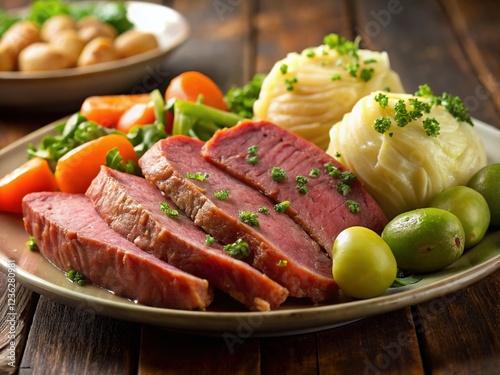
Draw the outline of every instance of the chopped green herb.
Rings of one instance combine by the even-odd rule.
[[[368,64],[374,63],[378,60],[374,59],[368,59],[363,61],[365,62],[363,63]]]
[[[208,234],[206,234],[205,243],[206,245],[211,246],[216,242],[216,239],[210,235]]]
[[[345,67],[346,71],[353,77],[356,77],[357,75],[357,71],[359,68],[359,64],[356,60],[355,62],[351,62],[346,64]]]
[[[367,82],[368,81],[372,78],[372,73],[373,75],[374,69],[372,68],[368,68],[370,69],[363,68],[360,73],[360,77],[363,81]]]
[[[76,283],[80,286],[82,286],[86,285],[86,281],[85,276],[81,273],[74,270],[71,270],[67,273],[67,277],[72,281]]]
[[[423,84],[418,87],[418,91],[415,94],[415,96],[430,98],[434,97],[434,95],[431,89],[428,84]]]
[[[270,214],[268,208],[266,207],[260,207],[258,210],[258,212],[264,214],[264,215],[268,215]]]
[[[126,173],[141,176],[142,172],[137,163],[132,160],[125,161],[121,155],[118,148],[116,147],[109,151],[106,155],[106,164],[109,168],[117,170]]]
[[[34,237],[32,236],[30,236],[28,241],[26,243],[27,248],[32,251],[38,251],[39,249],[39,248],[36,242]]]
[[[283,267],[287,266],[287,260],[284,260],[282,259],[278,261],[277,264],[278,267]]]
[[[186,175],[187,178],[191,179],[195,179],[200,181],[204,181],[205,179],[209,177],[209,175],[208,173],[204,173],[200,172],[192,173],[187,172]]]
[[[390,118],[386,117],[384,117],[382,118],[376,119],[373,126],[376,131],[382,134],[383,134],[389,129],[391,125],[391,121]]]
[[[344,183],[349,185],[356,178],[355,174],[349,171],[341,171],[330,162],[329,162],[324,165],[325,169],[325,172],[330,176],[334,178],[338,178]]]
[[[310,58],[316,57],[315,56],[315,51],[312,49],[308,49],[306,52],[306,56]]]
[[[179,212],[176,210],[174,210],[170,209],[170,207],[168,203],[164,202],[160,202],[160,207],[162,211],[170,217],[174,218],[179,217]]]
[[[312,178],[318,178],[320,176],[321,172],[319,168],[314,168],[309,172],[309,176]]]
[[[438,121],[433,117],[434,118],[426,118],[423,122],[423,127],[427,135],[430,136],[435,137],[440,134],[440,125]]]
[[[214,192],[214,196],[220,200],[224,200],[228,199],[228,198],[230,194],[230,190],[222,190]]]
[[[285,79],[285,84],[287,92],[288,91],[292,91],[294,90],[294,86],[292,86],[298,82],[298,81],[297,77],[294,76],[289,79]]]
[[[250,119],[254,117],[253,110],[253,104],[258,98],[261,90],[262,84],[266,76],[265,74],[256,74],[250,82],[241,87],[233,87],[226,92],[225,96],[225,100],[228,106],[229,111],[238,115],[244,118]]]
[[[296,187],[300,194],[306,194],[309,190],[309,188],[305,185],[308,183],[308,179],[304,176],[299,176],[296,176],[296,181],[297,183]]]
[[[285,170],[283,168],[279,167],[273,167],[270,171],[271,176],[272,180],[277,181],[275,182],[280,182],[287,178],[287,174]]]
[[[290,202],[285,200],[285,201],[282,202],[275,205],[274,208],[275,211],[281,213],[285,212],[288,207],[290,206]]]
[[[395,114],[394,119],[396,122],[397,126],[401,127],[405,127],[408,123],[412,121],[412,117],[411,116],[408,112],[406,106],[405,101],[401,99],[402,100],[398,100],[394,108],[395,110]]]
[[[331,77],[331,80],[334,81],[340,80],[341,79],[341,75],[339,73],[335,73],[337,74],[333,74]]]
[[[351,187],[347,184],[341,181],[336,186],[337,191],[343,195],[343,196],[347,196],[350,192],[351,191]]]
[[[337,158],[340,158],[341,156],[341,154],[337,151],[335,154],[336,159]]]
[[[282,74],[286,74],[288,70],[288,65],[286,64],[282,64],[280,67],[280,71]]]
[[[358,213],[360,212],[360,208],[359,204],[355,201],[351,200],[346,200],[346,203],[350,211],[350,212],[354,213]]]
[[[296,187],[299,193],[304,195],[305,194],[310,190],[308,186],[304,185],[302,185],[298,184]]]
[[[258,216],[257,214],[250,211],[240,211],[239,216],[240,220],[246,224],[251,226],[254,227],[260,227],[260,224],[258,220]]]
[[[381,108],[386,108],[388,105],[388,96],[382,93],[378,93],[374,98],[374,100],[380,104]]]
[[[423,116],[423,113],[429,113],[430,111],[430,104],[419,101],[417,98],[410,98],[409,101],[412,107],[412,111],[410,111],[410,115],[414,121],[415,120],[416,120]]]
[[[246,157],[246,161],[251,164],[256,164],[259,162],[259,158],[257,155],[258,150],[258,146],[257,145],[253,145],[248,148],[248,153]]]
[[[237,241],[232,244],[228,244],[223,247],[223,251],[225,252],[232,257],[236,259],[242,260],[246,258],[250,255],[250,248],[248,244],[241,239],[238,239]]]
[[[296,182],[299,184],[306,184],[308,183],[308,179],[304,176],[298,175],[300,176],[296,176]]]

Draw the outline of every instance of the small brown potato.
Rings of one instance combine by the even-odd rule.
[[[65,30],[76,30],[76,23],[74,19],[70,16],[66,14],[60,14],[52,17],[45,21],[42,26],[40,32],[41,37],[43,41],[50,42],[54,38],[60,33]]]
[[[66,56],[68,61],[69,67],[76,67],[78,59],[85,46],[85,42],[80,39],[76,30],[65,30],[61,32],[51,40],[50,44],[54,46],[58,50]]]
[[[84,48],[78,59],[77,66],[87,66],[105,62],[117,60],[119,58],[114,47],[112,38],[101,37],[97,37],[89,42]]]
[[[78,29],[78,34],[80,38],[86,43],[90,42],[92,40],[98,37],[105,37],[113,39],[116,37],[117,33],[116,29],[112,26],[106,23],[105,23],[99,21],[96,23],[89,24]]]
[[[16,69],[16,60],[11,51],[6,45],[0,44],[0,71],[12,71]]]
[[[45,71],[63,69],[68,68],[68,62],[67,57],[48,43],[38,42],[31,45],[22,50],[19,56],[19,70],[27,72],[40,71]]]
[[[40,34],[40,30],[37,24],[31,21],[19,21],[10,27],[4,34],[2,40],[2,45],[7,45],[13,54],[16,59],[19,54],[23,49],[32,44],[41,41]]]
[[[85,16],[78,20],[76,25],[78,30],[86,26],[88,26],[102,23],[102,21],[98,18],[96,16],[90,15],[89,16]]]
[[[115,40],[115,47],[120,57],[128,57],[142,53],[153,49],[158,48],[158,43],[156,38],[154,34],[146,32],[135,30],[129,30],[118,36]]]

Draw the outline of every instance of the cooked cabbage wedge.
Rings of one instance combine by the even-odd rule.
[[[314,48],[309,48],[300,53],[291,53],[285,58],[277,62],[264,80],[258,100],[254,104],[254,114],[256,118],[272,122],[314,143],[323,149],[327,148],[329,141],[329,131],[332,125],[341,120],[343,115],[351,110],[355,103],[362,97],[374,91],[388,88],[395,92],[404,92],[398,75],[390,69],[388,53],[357,49],[356,43],[354,56],[350,53],[343,53],[325,44]]]
[[[443,105],[431,105],[429,113],[424,113],[420,118],[410,121],[405,127],[399,127],[395,119],[395,105],[400,100],[404,100],[407,107],[412,108],[409,99],[418,98],[407,94],[384,93],[388,99],[388,104],[384,109],[375,99],[378,93],[372,93],[358,101],[350,113],[346,114],[342,120],[331,128],[330,135],[331,139],[327,152],[355,174],[365,185],[389,219],[400,213],[416,208],[425,207],[434,196],[444,189],[456,185],[465,185],[476,171],[486,165],[487,157],[483,144],[472,126],[468,123],[456,120]],[[439,123],[439,135],[429,136],[424,129],[424,120],[433,118]],[[384,132],[378,132],[374,127],[375,120],[388,117],[391,121],[391,126]],[[419,101],[431,104],[430,100],[418,97]]]

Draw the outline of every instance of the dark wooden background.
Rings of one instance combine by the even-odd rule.
[[[159,328],[102,317],[88,310],[68,308],[17,285],[16,294],[18,316],[16,354],[19,374],[275,374],[494,374],[500,367],[499,306],[500,273],[496,273],[466,289],[411,307],[369,318],[341,327],[316,333],[272,338],[248,338],[231,353],[222,337],[207,337],[168,332]],[[192,37],[162,65],[162,77],[156,82],[159,89],[165,88],[171,78],[184,70],[198,70],[212,77],[224,89],[245,83],[257,72],[266,72],[287,53],[320,44],[324,35],[333,31],[351,39],[358,34],[363,36],[362,47],[388,51],[393,69],[399,72],[406,90],[412,93],[421,83],[428,83],[438,93],[445,91],[462,97],[469,108],[472,116],[500,129],[500,2],[496,0],[467,1],[463,0],[390,0],[319,0],[315,1],[181,0],[162,2],[185,14],[192,27]],[[31,113],[28,108],[22,113],[0,109],[0,148],[67,113]],[[1,307],[0,320],[0,373],[13,374],[16,370],[6,365],[8,323],[5,318],[7,285],[5,276],[0,274]],[[8,9],[27,4],[28,0],[2,0],[1,4]]]

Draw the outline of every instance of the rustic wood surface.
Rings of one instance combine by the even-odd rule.
[[[418,305],[360,320],[350,324],[319,332],[281,337],[260,338],[250,337],[230,350],[222,337],[207,337],[172,332],[152,326],[118,320],[58,304],[19,285],[15,289],[18,315],[16,319],[15,368],[8,365],[9,345],[8,284],[6,275],[0,273],[0,374],[41,374],[326,374],[494,374],[500,367],[499,302],[500,272],[496,272],[467,288]],[[401,1],[369,0],[266,1],[231,0],[179,1],[162,2],[185,14],[192,27],[192,36],[161,67],[170,77],[158,83],[158,88],[165,88],[170,78],[185,70],[199,70],[210,76],[224,89],[245,83],[257,72],[266,72],[287,53],[319,44],[326,33],[334,32],[350,38],[361,34],[363,46],[389,52],[393,69],[399,72],[406,90],[412,93],[421,83],[428,83],[438,92],[446,91],[462,97],[473,116],[500,129],[500,2],[493,0],[468,1],[442,0]],[[20,113],[1,108],[0,113],[0,148],[67,113],[30,113],[29,108]],[[9,9],[28,4],[29,0],[3,0],[1,5]]]

